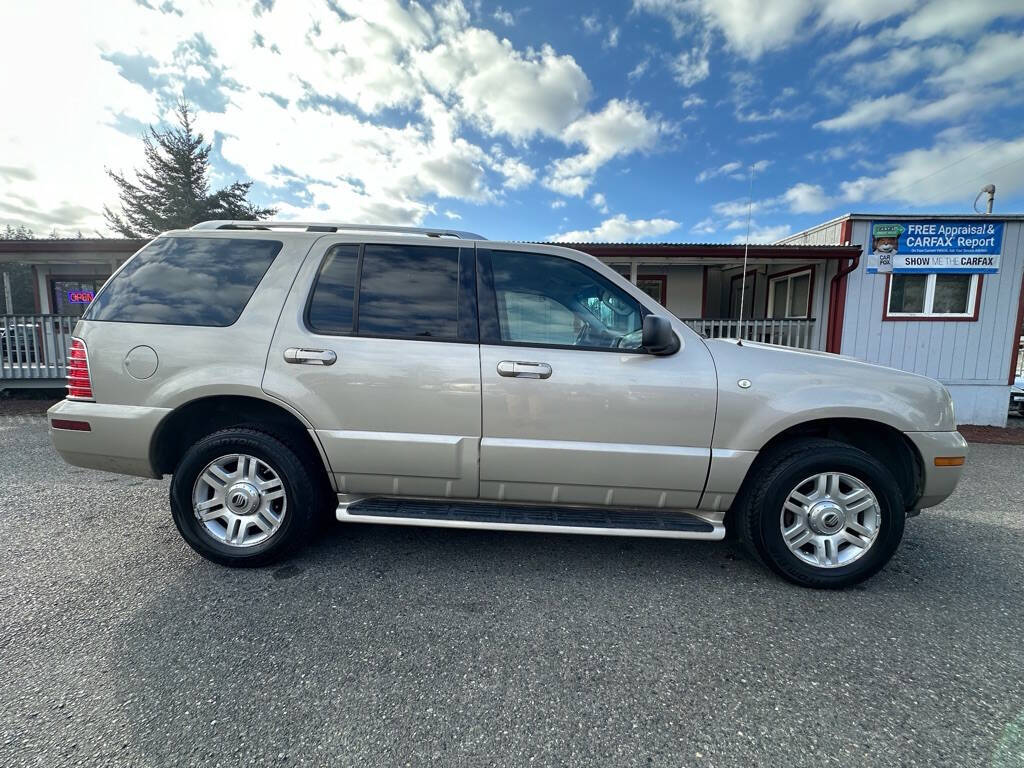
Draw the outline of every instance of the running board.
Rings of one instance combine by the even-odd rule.
[[[339,504],[336,515],[339,521],[346,522],[415,526],[596,535],[684,539],[722,540],[726,531],[721,523],[715,524],[691,513],[644,510],[627,511],[598,508],[568,507],[563,508],[523,505],[510,505],[481,502],[460,502],[370,498]]]

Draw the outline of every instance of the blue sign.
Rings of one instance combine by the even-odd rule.
[[[867,272],[965,274],[991,274],[999,271],[1004,225],[1002,221],[966,220],[922,220],[924,221],[872,222],[871,238]]]

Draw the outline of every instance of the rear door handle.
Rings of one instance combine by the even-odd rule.
[[[337,361],[337,354],[332,350],[300,348],[287,348],[284,352],[284,359],[287,363],[298,364],[331,366]]]
[[[500,376],[507,377],[513,377],[543,379],[549,378],[552,374],[552,368],[549,364],[540,362],[510,361],[500,361],[497,365],[497,371]]]

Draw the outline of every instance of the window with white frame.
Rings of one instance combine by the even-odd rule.
[[[787,319],[808,318],[810,314],[810,298],[812,271],[809,269],[769,278],[768,305],[768,317],[775,319]]]
[[[970,318],[974,316],[979,274],[891,274],[887,299],[887,316],[897,318],[929,317]]]

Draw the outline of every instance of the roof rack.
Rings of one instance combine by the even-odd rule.
[[[314,222],[263,220],[257,221],[235,220],[211,220],[198,223],[191,227],[192,230],[219,230],[223,229],[248,230],[296,229],[310,232],[329,232],[350,231],[377,232],[424,235],[428,237],[450,237],[473,240],[487,240],[483,236],[470,232],[438,228],[428,228],[384,225],[375,225],[327,222]]]

